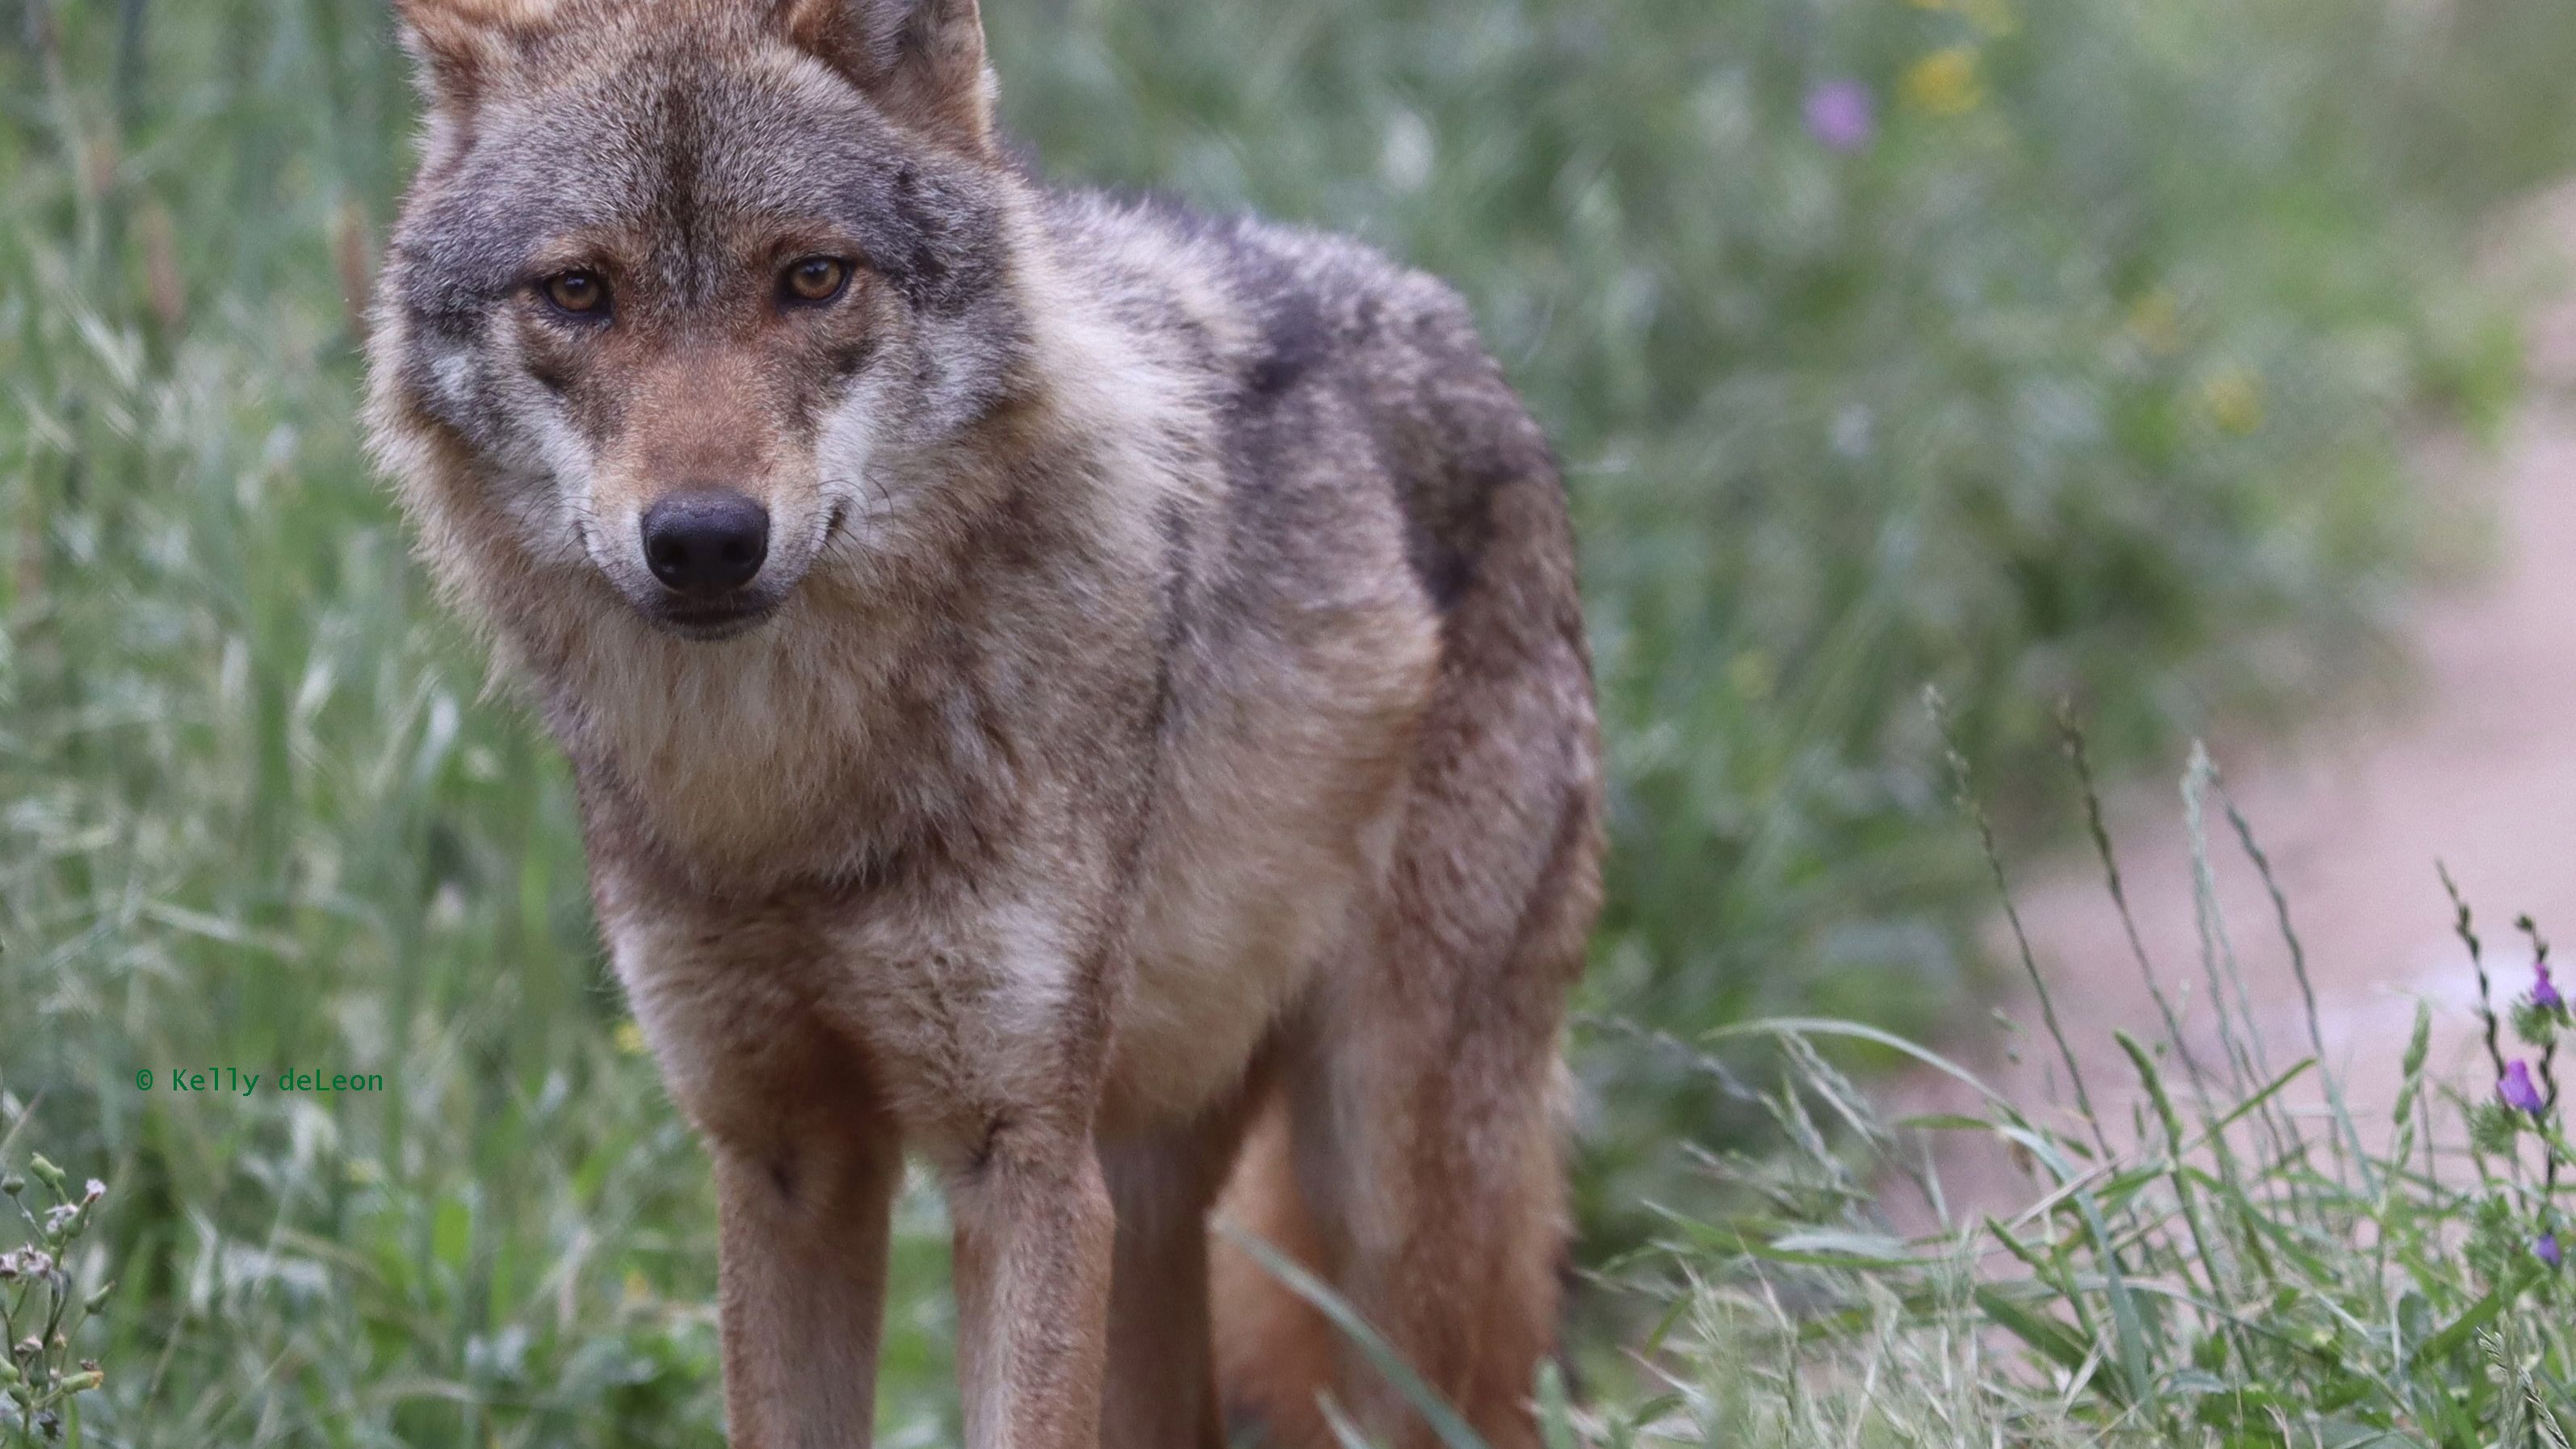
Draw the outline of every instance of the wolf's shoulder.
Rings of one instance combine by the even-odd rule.
[[[1133,326],[1186,334],[1209,355],[1204,358],[1257,400],[1313,382],[1378,390],[1390,402],[1401,392],[1440,380],[1494,375],[1465,300],[1447,283],[1348,236],[1242,215],[1213,215],[1158,196],[1066,190],[1050,196],[1048,223],[1059,254],[1087,273]]]
[[[1348,237],[1242,216],[1210,216],[1166,201],[1069,192],[1056,201],[1055,240],[1059,251],[1087,269],[1128,325],[1167,339],[1187,356],[1215,402],[1240,532],[1250,548],[1271,549],[1290,534],[1322,539],[1364,493],[1393,501],[1409,562],[1432,601],[1445,608],[1474,576],[1497,490],[1521,484],[1562,496],[1556,461],[1545,437],[1483,345],[1466,301],[1445,282]]]

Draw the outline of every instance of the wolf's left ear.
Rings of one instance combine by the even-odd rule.
[[[992,84],[977,0],[779,0],[778,17],[789,41],[832,66],[878,104],[893,121],[978,158],[992,157]]]
[[[432,104],[441,110],[466,111],[515,67],[526,48],[554,27],[560,0],[394,0],[405,44],[418,63],[424,87]]]

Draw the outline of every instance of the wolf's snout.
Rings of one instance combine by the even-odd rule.
[[[669,588],[685,595],[704,597],[723,594],[747,584],[759,573],[765,557],[769,531],[768,511],[743,494],[723,489],[694,489],[658,500],[642,517],[641,528],[646,559],[653,575]]]

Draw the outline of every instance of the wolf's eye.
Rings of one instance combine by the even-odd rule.
[[[846,284],[848,269],[845,263],[835,258],[817,256],[800,259],[789,264],[781,276],[782,299],[816,304],[829,301],[840,293]]]
[[[585,270],[572,270],[547,278],[540,284],[544,295],[556,307],[568,313],[581,314],[595,314],[605,310],[609,298],[606,283],[596,273]]]

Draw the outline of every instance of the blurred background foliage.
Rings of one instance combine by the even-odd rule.
[[[1135,0],[990,0],[1006,118],[1049,171],[1357,233],[1459,283],[1567,460],[1616,771],[1612,896],[1577,1032],[1586,1256],[1629,1242],[1647,1199],[1678,1187],[1676,1142],[1743,1145],[1752,1123],[1693,1060],[1704,1029],[1758,1011],[1811,1007],[1922,1028],[1972,999],[1981,866],[1950,812],[1920,688],[1944,688],[1964,745],[2005,805],[2050,753],[2049,708],[2071,697],[2112,764],[2149,760],[2213,721],[2285,723],[2385,662],[2386,625],[2461,517],[2411,445],[2426,429],[2493,428],[2519,381],[2516,298],[2472,264],[2484,220],[2576,159],[2576,8],[2550,0]],[[717,1443],[706,1174],[626,1023],[592,936],[565,773],[529,719],[485,696],[478,653],[431,600],[357,445],[356,308],[406,168],[414,101],[377,0],[0,0],[0,1120],[33,1111],[35,1145],[117,1193],[86,1272],[117,1264],[87,1432],[117,1444],[694,1445]],[[894,1445],[953,1439],[938,1210],[919,1192],[904,1207],[884,1418]],[[381,1071],[382,1095],[173,1099],[175,1066]]]

